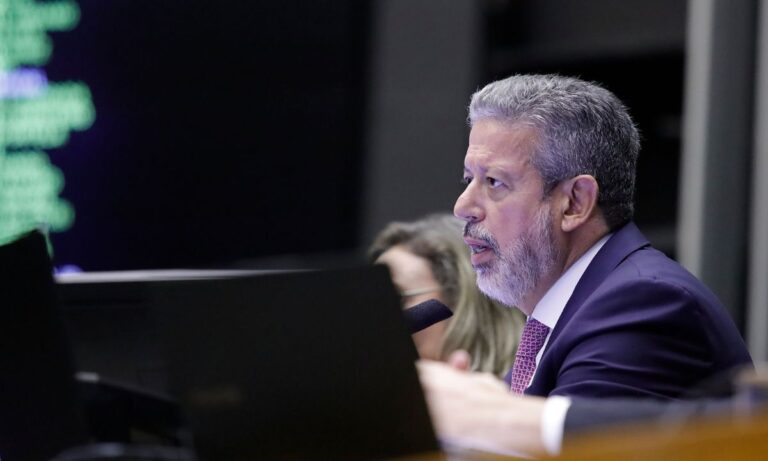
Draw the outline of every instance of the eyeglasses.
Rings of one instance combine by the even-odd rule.
[[[442,291],[442,288],[438,287],[426,287],[422,288],[418,288],[409,290],[405,290],[400,292],[400,296],[403,298],[408,298],[420,295],[429,293],[433,293]]]

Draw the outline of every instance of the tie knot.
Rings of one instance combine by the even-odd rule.
[[[531,357],[535,357],[543,345],[546,338],[549,332],[549,327],[548,327],[531,316],[526,323],[522,332],[521,338],[517,353],[518,356],[522,355]]]

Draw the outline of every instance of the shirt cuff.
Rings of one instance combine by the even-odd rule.
[[[542,414],[541,425],[541,433],[542,441],[546,451],[550,455],[559,455],[562,446],[565,418],[568,410],[571,404],[571,399],[563,396],[554,396],[546,399]]]

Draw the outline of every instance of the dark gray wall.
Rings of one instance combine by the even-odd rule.
[[[461,189],[460,183],[467,131],[465,120],[469,95],[478,84],[477,77],[481,74],[478,59],[482,36],[480,12],[483,3],[472,0],[390,0],[375,2],[373,17],[374,26],[371,61],[371,80],[362,215],[363,242],[370,242],[375,233],[391,220],[412,219],[429,212],[452,210],[453,204]]]

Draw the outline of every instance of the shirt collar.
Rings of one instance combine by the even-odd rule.
[[[548,327],[552,330],[556,324],[575,288],[578,282],[595,256],[602,247],[613,234],[608,234],[599,240],[574,262],[550,288],[541,299],[534,308],[531,316]]]

